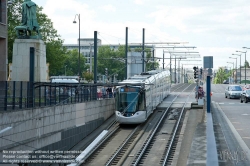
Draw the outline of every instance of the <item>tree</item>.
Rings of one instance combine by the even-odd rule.
[[[98,66],[98,70],[97,68],[99,74],[105,75],[105,68],[109,69],[108,70],[108,77],[110,77],[110,79],[115,75],[113,74],[118,74],[118,79],[123,80],[125,76],[125,59],[124,61],[125,55],[125,48],[124,46],[120,46],[117,50],[112,49],[108,46],[100,46],[98,49],[98,62],[97,60]]]
[[[155,69],[159,68],[159,63],[157,61],[153,61],[152,56],[152,50],[151,52],[150,48],[146,48],[144,52],[146,53],[146,59],[145,57],[144,61],[146,64],[146,71],[154,70]],[[141,52],[142,55],[142,48],[135,48],[134,51],[137,52]]]
[[[214,80],[214,83],[217,84],[222,84],[225,79],[226,81],[228,77],[231,76],[231,71],[228,73],[226,73],[225,69],[224,69],[221,67],[220,67],[216,74],[216,76]]]
[[[249,63],[246,59],[244,66],[245,67],[246,65],[246,68],[249,68]]]
[[[91,73],[87,71],[88,72],[84,72],[83,75],[83,76],[87,81],[88,83],[92,81],[94,78],[94,77],[93,73]]]
[[[67,65],[67,72],[68,74],[66,75],[78,75],[79,69],[79,60],[78,62],[79,57],[79,53],[77,49],[73,49],[75,50],[69,50],[67,51],[63,65],[63,67]],[[89,66],[85,64],[86,60],[86,59],[81,53],[80,56],[80,67],[81,77],[84,77],[83,73],[89,68]],[[61,73],[63,73],[64,70],[59,70],[62,71]]]
[[[43,8],[41,7],[37,7],[37,19],[40,26],[40,32],[43,40],[46,46],[46,53],[47,63],[49,63],[49,74],[52,75],[59,75],[61,72],[64,64],[66,53],[66,48],[63,47],[63,41],[57,33],[57,30],[54,29],[53,24],[46,14],[42,13]],[[8,7],[8,63],[12,63],[13,48],[13,44],[16,38],[16,33],[14,29],[15,27],[20,25],[21,24],[22,14],[22,7],[21,7],[24,0],[15,0],[15,3],[11,6]]]

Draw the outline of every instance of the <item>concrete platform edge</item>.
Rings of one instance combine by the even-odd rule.
[[[230,128],[238,142],[241,148],[246,152],[247,152],[246,155],[247,158],[250,162],[250,150],[243,140],[242,139],[240,135],[238,133],[235,128],[226,115],[222,110],[218,103],[215,103],[214,106],[217,107],[217,108],[221,113],[225,119]]]

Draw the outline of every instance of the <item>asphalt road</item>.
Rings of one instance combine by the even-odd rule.
[[[250,165],[250,149],[249,151],[250,145],[250,103],[240,103],[240,99],[231,99],[225,98],[225,90],[228,85],[226,84],[212,84],[211,87],[212,96],[211,98],[214,122],[215,134],[218,148],[219,157],[221,164],[222,166],[224,162],[225,165]]]

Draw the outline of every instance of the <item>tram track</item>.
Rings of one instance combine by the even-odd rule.
[[[137,156],[130,165],[136,166],[134,165],[157,165],[157,163],[160,165],[166,165],[170,163],[171,163],[171,156],[173,156],[178,138],[178,132],[181,127],[181,120],[183,120],[184,114],[185,116],[184,110],[186,103],[186,101],[183,105],[179,112],[180,112],[179,115],[178,120],[174,120],[174,123],[173,121],[166,118],[166,114],[170,115],[170,110],[171,106],[177,98],[180,95],[176,95],[175,99],[172,102],[170,106],[167,110],[163,111],[165,112],[154,129],[152,133],[144,144],[144,146],[137,152],[139,152]],[[190,85],[188,87],[183,90],[184,92]]]
[[[176,87],[170,91],[175,91],[176,95],[169,107],[165,110],[155,110],[153,114],[149,117],[148,121],[136,126],[132,125],[129,127],[124,127],[124,125],[118,125],[115,121],[110,124],[107,129],[108,133],[91,151],[81,162],[83,166],[98,165],[150,165],[150,160],[153,165],[161,165],[171,163],[171,156],[173,156],[174,149],[176,145],[178,138],[178,129],[173,128],[179,125],[176,124],[177,121],[180,124],[183,117],[178,118],[181,120],[170,120],[166,118],[171,114],[171,106],[182,92],[192,91],[191,90],[195,89],[190,85],[183,84]],[[182,108],[178,108],[176,112],[182,112],[178,115],[185,115],[185,102]]]

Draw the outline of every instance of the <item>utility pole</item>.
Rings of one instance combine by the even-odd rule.
[[[145,38],[145,30],[143,27],[143,34],[142,47],[142,72],[146,71],[144,69],[144,52]]]
[[[126,27],[126,35],[125,48],[125,79],[127,79],[127,65],[128,65],[127,61],[128,55],[127,57],[128,51],[128,27]]]

